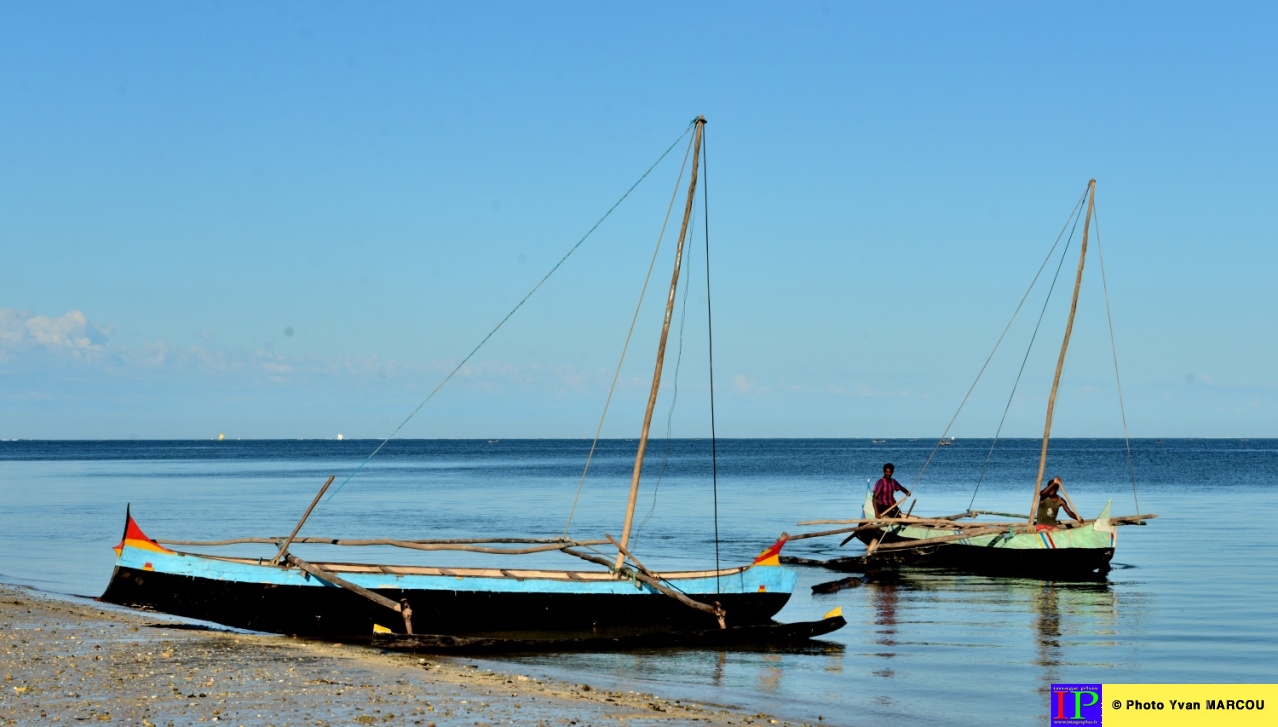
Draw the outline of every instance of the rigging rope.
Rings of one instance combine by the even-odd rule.
[[[969,512],[973,505],[987,471],[1000,434],[1021,379],[1054,290],[1074,236],[1079,218],[1076,207],[1073,226],[1048,290],[1036,324],[1020,366],[1001,419],[987,454],[985,462],[968,507]]]
[[[714,387],[712,305],[710,269],[710,251],[708,201],[708,147],[703,134],[702,156],[703,178],[702,190],[705,245],[706,289],[707,297],[708,364],[709,372],[710,414],[711,431],[713,508],[715,551],[716,592],[721,594],[720,581],[720,542],[717,489],[717,444]]]
[[[601,433],[606,417],[633,334],[662,243],[672,210],[682,183],[682,178],[694,142],[690,139],[685,154],[669,205],[660,230],[652,258],[644,280],[636,307],[610,387],[583,471],[565,526],[563,537],[567,538],[575,512]],[[689,126],[689,130],[695,125],[695,121]],[[689,131],[685,130],[684,135]]]
[[[501,320],[444,378],[390,434],[324,499],[323,504],[327,503],[376,456],[443,387],[542,286],[584,243],[616,209],[649,175],[695,126],[695,119],[685,130],[625,192]]]
[[[1116,378],[1116,383],[1125,443],[1126,453],[1136,512],[1140,514],[1133,460],[1125,415],[1125,409],[1122,394],[1115,340],[1109,302],[1097,212],[1093,209],[1094,226],[1096,231],[1097,250],[1101,273],[1112,354]]]
[[[1008,322],[996,342],[993,349],[981,367],[975,379],[964,396],[958,408],[946,427],[938,443],[934,446],[920,471],[912,484],[911,489],[918,484],[940,447],[940,442],[944,440],[1011,327],[1042,273],[1050,261],[1056,246],[1078,212],[1086,197],[1086,190],[1078,201],[1063,225],[1056,239]]]

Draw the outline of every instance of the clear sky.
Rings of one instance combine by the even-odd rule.
[[[1097,207],[1129,427],[1133,436],[1278,437],[1278,302],[1273,277],[1278,267],[1278,12],[1271,3],[1004,2],[760,3],[427,2],[419,3],[3,3],[0,19],[0,438],[380,437],[388,434],[701,113],[707,123],[718,433],[722,436],[929,437],[942,432],[1089,178],[1097,178]],[[681,145],[401,434],[412,437],[587,437],[593,434],[682,157]],[[1057,409],[1060,436],[1122,435],[1097,258],[1091,258]],[[692,287],[674,417],[664,396],[653,431],[689,437],[707,434],[704,284]],[[961,438],[993,435],[1043,299],[1034,296],[951,433]],[[1004,435],[1038,436],[1065,317],[1062,278],[1009,412]],[[658,289],[645,306],[604,435],[637,436],[664,298]],[[700,247],[688,258],[694,280],[706,270]],[[670,279],[664,254],[654,284]]]

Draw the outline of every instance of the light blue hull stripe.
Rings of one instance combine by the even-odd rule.
[[[497,593],[630,594],[658,593],[651,586],[632,580],[577,581],[543,578],[526,578],[519,580],[512,577],[462,576],[338,572],[342,579],[368,589],[487,592]],[[119,567],[230,582],[325,588],[340,587],[313,577],[295,568],[230,562],[191,554],[154,552],[126,546],[117,562]],[[780,566],[752,566],[739,573],[719,577],[675,578],[670,583],[687,594],[743,594],[764,591],[772,593],[792,593],[798,575],[793,570]]]

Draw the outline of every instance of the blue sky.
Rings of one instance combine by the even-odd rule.
[[[1111,3],[489,3],[3,4],[0,17],[0,438],[382,437],[390,432],[700,113],[707,124],[718,429],[720,436],[939,436],[1089,178],[1097,178],[1097,206],[1129,425],[1133,436],[1278,436],[1274,271],[1278,266],[1275,10],[1269,4]],[[414,437],[592,436],[677,174],[681,145],[401,434]],[[1092,256],[1057,409],[1060,436],[1122,435],[1096,258]],[[692,289],[673,417],[668,393],[658,408],[657,429],[688,437],[707,433],[704,285]],[[959,438],[993,435],[1042,301],[1033,298],[952,431]],[[1004,435],[1039,436],[1065,312],[1057,292],[1008,413]],[[637,435],[664,297],[659,289],[646,303],[604,434]],[[706,270],[699,248],[688,260],[694,279]],[[669,280],[664,256],[654,280]]]

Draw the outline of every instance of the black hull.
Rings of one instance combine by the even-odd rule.
[[[996,576],[1021,577],[1049,580],[1093,580],[1104,577],[1110,568],[1115,548],[1016,549],[952,543],[877,551],[871,555],[837,558],[824,561],[782,556],[781,561],[787,564],[817,566],[840,572],[866,573],[903,566],[931,567],[956,572]],[[866,531],[857,534],[858,539],[873,541],[883,531]],[[907,540],[889,532],[884,539],[884,543],[902,542]]]
[[[203,620],[248,630],[330,638],[368,637],[376,623],[401,633],[405,626],[399,614],[344,589],[277,585],[218,580],[117,567],[100,601]],[[713,617],[658,594],[555,594],[381,589],[376,592],[395,601],[406,597],[413,610],[414,631],[436,634],[457,634],[500,631],[589,631],[595,628],[622,627],[657,627],[674,630],[704,629],[716,625]],[[742,626],[765,624],[787,603],[790,593],[723,594],[717,598],[726,611],[729,624]]]
[[[561,652],[605,652],[673,648],[734,648],[802,646],[814,638],[842,628],[847,623],[840,615],[816,621],[787,624],[774,623],[723,629],[670,630],[610,635],[590,635],[556,638],[541,638],[537,636],[461,636],[430,634],[415,635],[377,634],[372,637],[370,645],[388,650],[416,653],[501,654]]]
[[[1114,548],[1013,549],[955,544],[944,544],[929,553],[919,553],[913,563],[952,570],[992,575],[1030,577],[1048,580],[1059,580],[1102,576],[1109,570]]]

